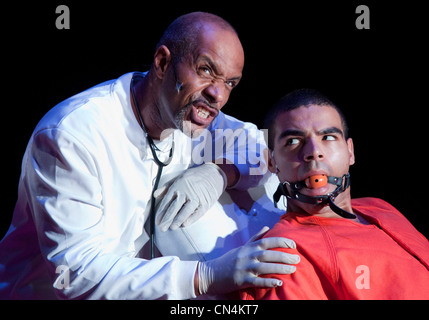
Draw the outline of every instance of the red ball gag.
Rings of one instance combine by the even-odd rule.
[[[305,182],[307,187],[313,189],[321,188],[327,185],[328,181],[327,180],[327,176],[324,174],[318,174],[320,175],[315,175],[311,176],[305,180]]]

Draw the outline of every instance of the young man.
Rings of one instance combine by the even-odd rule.
[[[211,162],[192,168],[191,153],[186,151],[190,138],[196,131],[207,128],[213,132],[217,129],[248,130],[256,134],[253,125],[239,121],[222,113],[221,109],[227,102],[230,94],[241,78],[244,61],[243,49],[236,33],[229,23],[215,15],[198,12],[179,17],[168,28],[157,46],[152,66],[147,73],[131,73],[91,88],[64,101],[48,112],[35,129],[23,159],[18,199],[11,226],[0,244],[0,299],[188,299],[200,294],[228,292],[246,286],[270,286],[279,283],[276,279],[259,278],[257,274],[292,272],[295,268],[282,264],[289,261],[290,255],[283,253],[273,254],[268,248],[292,246],[292,240],[278,238],[251,241],[219,258],[204,262],[182,261],[173,255],[151,259],[145,253],[154,229],[155,196],[154,191],[166,184],[168,189],[161,201],[156,219],[162,229],[174,229],[191,224],[216,202],[226,187],[249,187],[262,176],[248,176],[249,165],[234,164],[235,153],[246,154],[246,146],[239,150],[232,147],[225,154],[215,155],[213,160],[223,157],[230,162],[218,166]]]
[[[282,194],[288,198],[286,214],[265,236],[293,237],[297,245],[296,249],[277,249],[284,252],[298,253],[301,259],[298,270],[292,275],[274,275],[284,284],[276,288],[250,288],[240,292],[243,299],[429,299],[429,242],[410,223],[405,217],[389,204],[382,200],[373,198],[351,199],[349,183],[349,167],[355,163],[353,140],[349,138],[346,121],[341,111],[327,98],[315,90],[301,89],[286,95],[275,105],[266,118],[266,126],[269,130],[269,170],[277,174],[281,183],[275,195],[276,202]]]

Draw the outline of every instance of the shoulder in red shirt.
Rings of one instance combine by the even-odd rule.
[[[284,283],[281,287],[266,289],[250,288],[239,292],[242,299],[391,299],[429,299],[429,241],[419,233],[403,215],[384,200],[373,198],[352,199],[353,211],[364,217],[371,225],[366,225],[342,218],[323,218],[315,216],[287,213],[264,237],[280,236],[292,239],[297,243],[297,249],[275,249],[300,255],[301,260],[295,273],[290,275],[271,275],[267,276],[281,279]]]

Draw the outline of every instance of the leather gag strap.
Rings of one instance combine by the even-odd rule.
[[[342,217],[350,219],[354,219],[357,217],[355,215],[344,210],[338,207],[334,202],[335,198],[342,192],[346,190],[350,185],[350,174],[348,173],[340,177],[342,178],[330,176],[327,179],[328,183],[338,186],[332,193],[326,195],[316,196],[308,196],[301,193],[298,191],[307,186],[305,180],[296,182],[294,183],[290,183],[287,181],[280,183],[276,191],[273,196],[274,203],[276,207],[279,200],[282,195],[287,197],[289,199],[295,199],[304,203],[316,205],[327,205],[336,213]],[[290,185],[291,194],[289,194],[286,184]]]

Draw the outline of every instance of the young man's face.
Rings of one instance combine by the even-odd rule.
[[[279,115],[275,121],[275,132],[273,156],[269,160],[269,168],[271,172],[277,172],[280,181],[296,182],[304,180],[313,175],[324,174],[331,176],[341,177],[349,171],[349,166],[353,165],[355,161],[352,139],[345,140],[341,119],[337,111],[333,107],[327,106],[312,105],[301,107]],[[329,184],[320,188],[303,188],[300,193],[310,196],[325,195],[335,190],[336,186]]]

